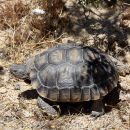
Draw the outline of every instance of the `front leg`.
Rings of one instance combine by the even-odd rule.
[[[58,115],[57,111],[53,108],[53,104],[52,106],[48,103],[44,101],[41,97],[38,97],[37,101],[40,108],[46,113],[47,113],[48,116],[53,117],[57,117]]]
[[[91,116],[96,117],[98,117],[104,114],[105,112],[105,108],[104,110],[105,106],[105,105],[102,99],[100,99],[98,100],[92,101],[92,106],[91,110],[92,108]]]

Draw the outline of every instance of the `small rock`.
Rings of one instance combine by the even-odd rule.
[[[33,116],[32,115],[32,113],[25,110],[23,110],[23,113],[26,118]]]
[[[62,39],[62,43],[74,42],[74,38],[72,37],[67,37]]]
[[[16,83],[14,89],[16,90],[20,90],[21,89],[21,85],[17,83],[17,85]]]
[[[7,89],[5,87],[1,87],[0,89],[0,93],[3,94],[7,92]]]
[[[42,15],[46,13],[44,10],[40,9],[36,9],[32,10],[32,13],[36,15]]]

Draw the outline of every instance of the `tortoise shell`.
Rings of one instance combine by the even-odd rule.
[[[49,49],[47,51],[35,56],[34,64],[34,68],[31,70],[30,75],[32,85],[36,88],[39,95],[52,101],[65,102],[77,102],[93,100],[97,100],[108,94],[114,87],[117,87],[117,83],[119,78],[117,71],[113,63],[109,57],[98,49],[90,47],[84,47],[73,44],[67,44],[65,45],[59,45]]]

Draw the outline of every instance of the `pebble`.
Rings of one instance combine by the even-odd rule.
[[[0,93],[3,94],[7,92],[7,89],[5,87],[1,87],[0,89]]]
[[[23,113],[26,118],[31,117],[32,117],[32,113],[25,110],[23,110]]]
[[[36,15],[42,15],[46,13],[44,10],[40,9],[37,8],[37,9],[32,10],[32,13]]]
[[[74,38],[72,37],[66,37],[68,38],[63,38],[62,41],[62,43],[74,42]]]

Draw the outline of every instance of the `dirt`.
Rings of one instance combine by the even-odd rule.
[[[3,66],[4,70],[0,71],[0,130],[60,130],[130,130],[130,74],[128,74],[124,77],[120,76],[120,82],[121,88],[120,95],[120,99],[119,103],[114,106],[109,106],[110,109],[106,108],[106,113],[100,117],[96,118],[91,117],[89,113],[83,113],[82,109],[76,113],[72,113],[64,114],[57,118],[52,119],[46,115],[46,113],[39,108],[37,104],[37,95],[35,91],[30,84],[14,77],[9,71],[10,65],[17,61],[18,62],[23,62],[26,58],[35,54],[45,50],[49,47],[54,45],[53,42],[58,41],[50,38],[40,44],[40,40],[36,43],[33,41],[17,46],[17,44],[12,45],[11,41],[9,41],[8,36],[9,29],[5,30],[0,30],[0,66]],[[60,41],[65,42],[68,40],[76,41],[78,43],[87,41],[87,45],[91,45],[96,46],[100,48],[107,53],[112,55],[121,60],[130,65],[130,53],[128,48],[130,44],[129,39],[129,33],[130,32],[126,31],[128,44],[123,48],[121,42],[124,39],[120,39],[119,35],[112,36],[116,39],[112,44],[112,37],[106,37],[108,34],[111,35],[111,27],[109,31],[105,26],[103,32],[98,33],[99,30],[102,30],[102,24],[100,24],[100,20],[98,16],[92,15],[99,22],[94,25],[90,24],[89,16],[87,29],[85,28],[80,28],[80,30],[77,30],[77,21],[74,20],[74,26],[71,28],[73,33],[65,35],[65,36],[58,39]],[[126,30],[128,30],[130,25],[125,23],[130,21],[125,16],[125,21],[121,22]],[[99,9],[91,9],[97,13],[99,13],[101,10],[104,15],[106,10]],[[111,45],[114,45],[114,52],[113,48],[109,48],[108,44],[111,40]],[[125,52],[125,56],[121,56],[121,52]],[[120,23],[120,19],[118,19],[117,25]],[[71,20],[73,16],[72,14],[70,14]],[[30,5],[32,5],[31,1],[29,1]],[[77,34],[77,31],[80,32],[80,34]],[[14,49],[19,48],[18,51]],[[69,2],[65,5],[68,6]],[[72,12],[71,8],[68,9]],[[116,34],[112,31],[113,35]],[[27,97],[21,96],[22,94]],[[73,23],[72,19],[71,24]],[[93,29],[93,31],[90,30]]]

